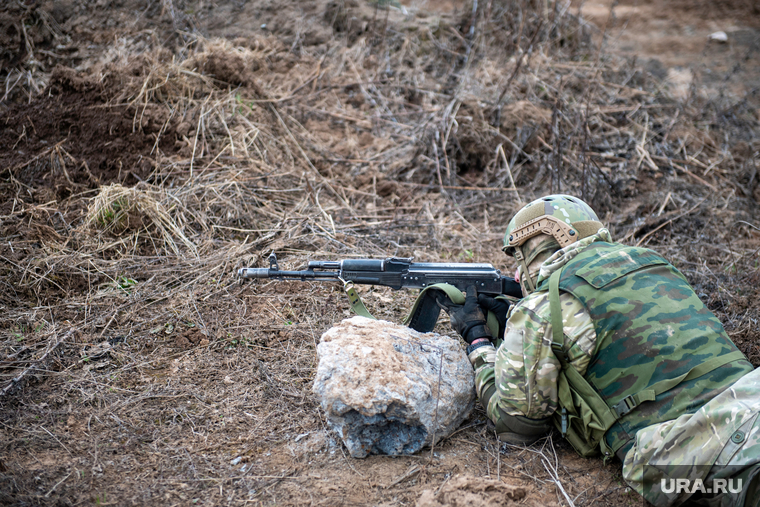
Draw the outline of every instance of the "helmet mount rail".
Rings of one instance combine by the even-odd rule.
[[[519,247],[529,239],[542,234],[550,235],[557,241],[562,248],[578,240],[578,233],[570,225],[553,216],[545,215],[529,221],[517,228],[511,231],[508,241],[502,250]]]

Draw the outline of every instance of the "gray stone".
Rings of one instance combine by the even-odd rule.
[[[474,374],[459,340],[433,333],[423,334],[401,325],[359,317],[345,320],[324,333],[317,348],[319,363],[313,389],[326,413],[329,426],[340,436],[353,457],[359,458],[372,454],[387,454],[392,455],[413,454],[432,442],[434,434],[437,442],[452,433],[469,414],[474,404]]]

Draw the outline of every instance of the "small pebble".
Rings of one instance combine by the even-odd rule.
[[[720,42],[727,42],[728,38],[727,34],[726,33],[722,31],[711,33],[708,38],[710,40],[714,40]]]

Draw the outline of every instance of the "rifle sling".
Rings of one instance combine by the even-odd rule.
[[[376,319],[366,308],[355,288],[353,282],[349,281],[344,281],[344,290],[349,300],[350,306],[354,313],[360,316],[375,320]]]
[[[441,296],[441,292],[456,305],[462,305],[465,301],[465,297],[461,290],[450,284],[444,283],[437,283],[423,289],[420,293],[403,323],[414,330],[425,333],[433,331],[437,322],[440,312],[440,308],[436,302],[436,298]],[[494,313],[489,311],[486,316],[487,320],[486,324],[493,338],[500,341],[504,337],[498,336],[499,326],[498,319]],[[504,298],[501,296],[497,296],[497,299]]]

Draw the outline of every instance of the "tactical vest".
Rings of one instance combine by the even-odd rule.
[[[563,367],[558,380],[559,408],[554,416],[555,425],[582,456],[592,456],[602,450],[606,459],[616,453],[622,458],[631,446],[637,431],[650,425],[674,419],[683,414],[695,412],[703,405],[753,368],[725,333],[722,324],[700,300],[681,273],[663,258],[651,250],[595,241],[548,279],[541,282],[537,290],[549,292],[553,337],[552,347]],[[573,294],[590,313],[597,336],[596,348],[586,372],[583,376],[570,364],[563,348],[564,340],[559,290]]]

